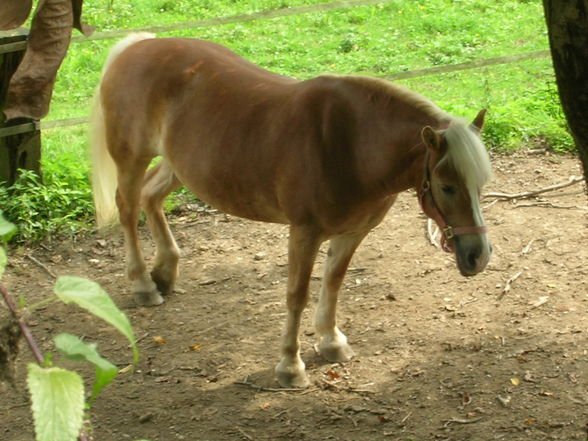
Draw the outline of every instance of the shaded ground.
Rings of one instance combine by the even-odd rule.
[[[313,299],[302,326],[303,354],[313,386],[300,392],[276,391],[273,374],[284,317],[287,227],[255,223],[204,211],[186,211],[172,219],[177,239],[184,252],[178,291],[159,308],[135,308],[126,290],[121,237],[91,239],[14,251],[4,280],[12,292],[22,294],[30,303],[43,298],[51,291],[52,277],[25,255],[29,254],[57,274],[76,274],[99,281],[131,318],[139,338],[142,358],[137,372],[120,375],[97,402],[91,416],[96,440],[179,440],[250,441],[301,440],[397,441],[586,440],[588,417],[588,240],[586,198],[578,184],[544,198],[493,203],[491,198],[484,201],[495,253],[486,272],[470,280],[459,276],[452,258],[430,245],[424,235],[424,222],[413,195],[405,192],[382,224],[367,238],[354,257],[343,291],[339,314],[340,325],[359,356],[345,364],[327,364],[314,353],[312,319],[324,256],[321,252],[313,281]],[[55,304],[43,309],[29,321],[44,350],[51,350],[50,334],[67,331],[98,342],[102,353],[123,368],[131,356],[124,339],[98,320],[73,307]],[[541,188],[580,174],[576,160],[566,157],[524,154],[495,159],[495,177],[487,190],[511,193]],[[4,389],[0,403],[0,439],[7,441],[33,440],[23,378],[28,355],[23,349],[19,364],[19,390]],[[148,256],[152,250],[149,241],[145,241]]]

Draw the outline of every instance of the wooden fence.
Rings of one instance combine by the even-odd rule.
[[[3,115],[0,111],[0,127],[8,126],[0,129],[0,182],[7,182],[10,186],[16,179],[18,169],[26,169],[40,173],[41,138],[39,123],[31,120],[22,118],[6,124],[3,120]],[[6,49],[0,55],[0,104],[4,102],[8,86],[8,80],[12,75],[23,58],[26,45],[27,33],[19,32],[5,32],[0,35],[0,49]],[[18,129],[12,131],[13,127]]]

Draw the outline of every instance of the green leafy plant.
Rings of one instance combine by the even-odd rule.
[[[87,440],[88,436],[84,424],[89,409],[104,388],[113,381],[118,373],[117,367],[104,358],[98,353],[96,344],[85,342],[73,335],[65,333],[58,334],[54,338],[55,347],[67,359],[90,363],[95,369],[95,379],[89,399],[85,399],[84,379],[76,372],[53,365],[53,354],[42,354],[22,316],[22,311],[18,310],[7,289],[0,283],[0,291],[12,315],[12,322],[0,327],[0,360],[6,360],[5,365],[0,365],[0,370],[11,370],[10,362],[14,363],[18,349],[18,339],[13,335],[23,336],[36,359],[38,363],[29,363],[27,369],[27,384],[31,399],[31,405],[37,441],[64,441]],[[110,297],[97,283],[79,277],[63,276],[56,281],[54,288],[55,298],[45,300],[26,309],[26,313],[31,313],[37,307],[58,299],[67,304],[75,304],[110,324],[129,340],[133,352],[132,367],[138,362],[139,354],[133,329],[127,317],[114,303]],[[16,230],[15,225],[7,221],[0,210],[0,237],[4,243]],[[0,279],[3,274],[8,262],[4,246],[0,246]],[[10,379],[10,375],[0,375],[0,379],[5,378]]]
[[[10,187],[0,185],[0,205],[5,210],[6,216],[19,225],[18,240],[23,241],[34,241],[60,234],[75,233],[85,226],[89,225],[93,215],[91,192],[87,182],[62,179],[58,177],[46,176],[44,183],[37,174],[31,171],[21,170],[15,183]]]

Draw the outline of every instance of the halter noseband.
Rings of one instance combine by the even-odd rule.
[[[427,216],[436,222],[441,231],[441,247],[446,252],[453,252],[453,244],[448,241],[459,235],[480,234],[487,233],[488,229],[485,225],[479,226],[457,227],[453,227],[446,222],[443,215],[436,205],[431,189],[431,184],[429,166],[429,152],[427,148],[425,155],[423,179],[421,186],[421,192],[418,199],[422,210]]]

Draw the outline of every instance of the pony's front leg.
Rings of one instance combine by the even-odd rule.
[[[278,382],[284,387],[307,387],[309,383],[305,370],[305,365],[300,356],[300,349],[299,332],[302,313],[308,301],[309,283],[314,263],[321,241],[320,235],[315,229],[291,226],[290,230],[288,262],[289,266],[287,290],[287,315],[281,348],[282,358],[275,370]]]
[[[355,234],[335,236],[331,239],[324,271],[318,306],[315,318],[315,322],[318,338],[318,342],[315,348],[323,357],[329,361],[338,362],[347,361],[353,357],[354,353],[349,345],[345,336],[336,325],[336,309],[338,294],[347,269],[353,254],[367,233],[355,233]]]

